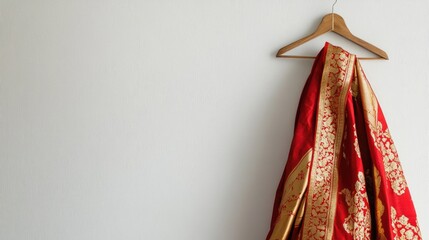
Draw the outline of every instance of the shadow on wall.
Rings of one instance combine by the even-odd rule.
[[[254,120],[255,125],[250,131],[254,132],[253,136],[262,136],[255,139],[243,139],[241,149],[245,149],[237,161],[243,166],[234,179],[241,182],[225,190],[225,196],[233,196],[222,202],[222,209],[232,209],[232,211],[225,211],[224,219],[220,221],[223,225],[218,228],[226,232],[227,240],[264,240],[269,230],[275,193],[286,163],[292,138],[297,107],[302,90],[311,70],[314,60],[302,59],[274,59],[284,70],[279,71],[278,87],[275,88],[270,99],[266,102],[266,106],[260,109],[259,118]],[[275,58],[276,52],[271,55]]]

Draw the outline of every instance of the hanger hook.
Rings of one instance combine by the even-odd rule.
[[[335,1],[332,6],[331,17],[332,20],[331,31],[334,30],[334,7],[337,2],[337,0],[335,0]]]

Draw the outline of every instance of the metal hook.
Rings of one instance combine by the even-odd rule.
[[[335,0],[335,1],[332,6],[331,18],[332,20],[331,31],[335,30],[334,29],[334,7],[337,2],[337,0]]]

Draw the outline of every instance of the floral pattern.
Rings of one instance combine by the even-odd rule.
[[[407,187],[407,183],[403,173],[403,170],[399,160],[398,155],[396,148],[392,139],[388,127],[384,131],[382,123],[379,120],[376,127],[375,127],[370,124],[372,138],[374,139],[376,146],[380,151],[382,155],[383,159],[384,169],[385,170],[387,179],[390,181],[393,192],[398,195],[402,195],[405,191]]]
[[[365,178],[363,172],[358,172],[358,179],[355,185],[355,189],[352,191],[346,188],[339,192],[344,195],[346,203],[348,206],[348,211],[349,215],[345,219],[343,226],[346,232],[352,235],[354,240],[367,240],[371,239],[371,217],[366,189],[365,184]]]
[[[409,222],[409,218],[403,215],[402,214],[399,218],[397,215],[397,211],[392,205],[391,210],[391,214],[393,233],[394,231],[395,236],[394,240],[421,240],[421,236],[420,229],[419,229],[417,221],[416,222],[416,226],[411,225]]]

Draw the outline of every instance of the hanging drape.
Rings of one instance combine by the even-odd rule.
[[[394,143],[377,99],[368,81],[357,57],[338,46],[326,42],[323,48],[317,55],[301,96],[297,112],[293,138],[287,162],[276,192],[270,228],[266,240],[317,239],[408,239],[419,240],[421,236],[414,207]]]

